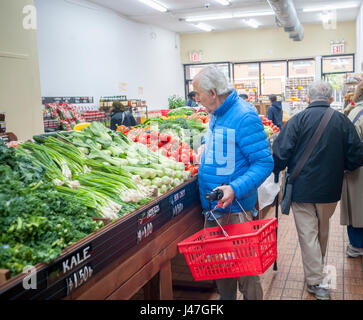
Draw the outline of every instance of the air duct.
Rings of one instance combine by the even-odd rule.
[[[284,28],[284,31],[289,33],[289,38],[291,38],[295,41],[302,41],[304,37],[304,30],[297,16],[296,9],[294,4],[292,0],[267,0],[270,6],[276,14],[276,18]]]

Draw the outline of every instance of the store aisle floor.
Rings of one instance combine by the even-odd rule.
[[[315,300],[314,296],[307,292],[301,256],[301,252],[297,236],[293,215],[286,216],[280,214],[279,218],[278,239],[278,271],[273,271],[272,267],[261,277],[264,293],[264,300]],[[340,225],[339,204],[330,222],[330,231],[326,261],[327,269],[330,274],[331,296],[333,300],[363,300],[363,257],[353,258],[346,257],[346,249],[348,242],[346,227]],[[180,300],[195,299],[208,299],[213,300],[219,296],[216,291],[202,292],[195,290],[174,290],[174,299]],[[184,281],[191,277],[189,270],[180,266],[175,266],[175,277],[182,277]],[[274,215],[274,209],[271,209],[265,218],[272,218]],[[239,292],[238,299],[243,299],[243,297]],[[175,260],[180,261],[180,254]]]

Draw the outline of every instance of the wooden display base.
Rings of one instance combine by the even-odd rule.
[[[65,299],[90,300],[126,300],[132,298],[142,287],[144,290],[145,298],[157,298],[163,300],[168,300],[173,299],[173,295],[171,265],[171,261],[178,253],[177,244],[186,238],[200,230],[203,226],[201,215],[201,207],[198,205],[190,208],[187,213],[176,217],[167,223],[157,231],[150,236],[146,241],[141,243],[115,261],[108,267],[99,273]]]
[[[10,271],[6,269],[0,269],[0,285],[10,279]]]

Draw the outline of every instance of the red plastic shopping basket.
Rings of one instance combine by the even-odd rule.
[[[227,237],[223,234],[222,230],[219,226],[203,229],[178,244],[179,251],[184,254],[193,276],[196,281],[262,274],[270,267],[277,258],[276,234],[277,222],[276,218],[226,225],[222,227],[228,235]]]

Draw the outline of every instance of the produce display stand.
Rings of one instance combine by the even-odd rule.
[[[201,226],[195,223],[199,221],[200,210],[199,197],[196,177],[190,180],[172,190],[135,211],[107,225],[64,250],[62,254],[50,264],[39,264],[35,266],[36,272],[30,275],[22,273],[8,280],[0,285],[0,299],[10,300],[19,299],[33,300],[82,299],[128,299],[150,280],[156,273],[160,272],[160,299],[172,298],[170,261],[177,253],[177,243],[198,230]],[[24,283],[28,282],[35,278],[36,289],[24,289]],[[5,270],[0,275],[3,280],[7,278]]]
[[[270,107],[270,105],[265,103],[255,103],[254,105],[256,108],[258,112],[258,114],[262,115],[267,116],[267,112],[269,107]]]

